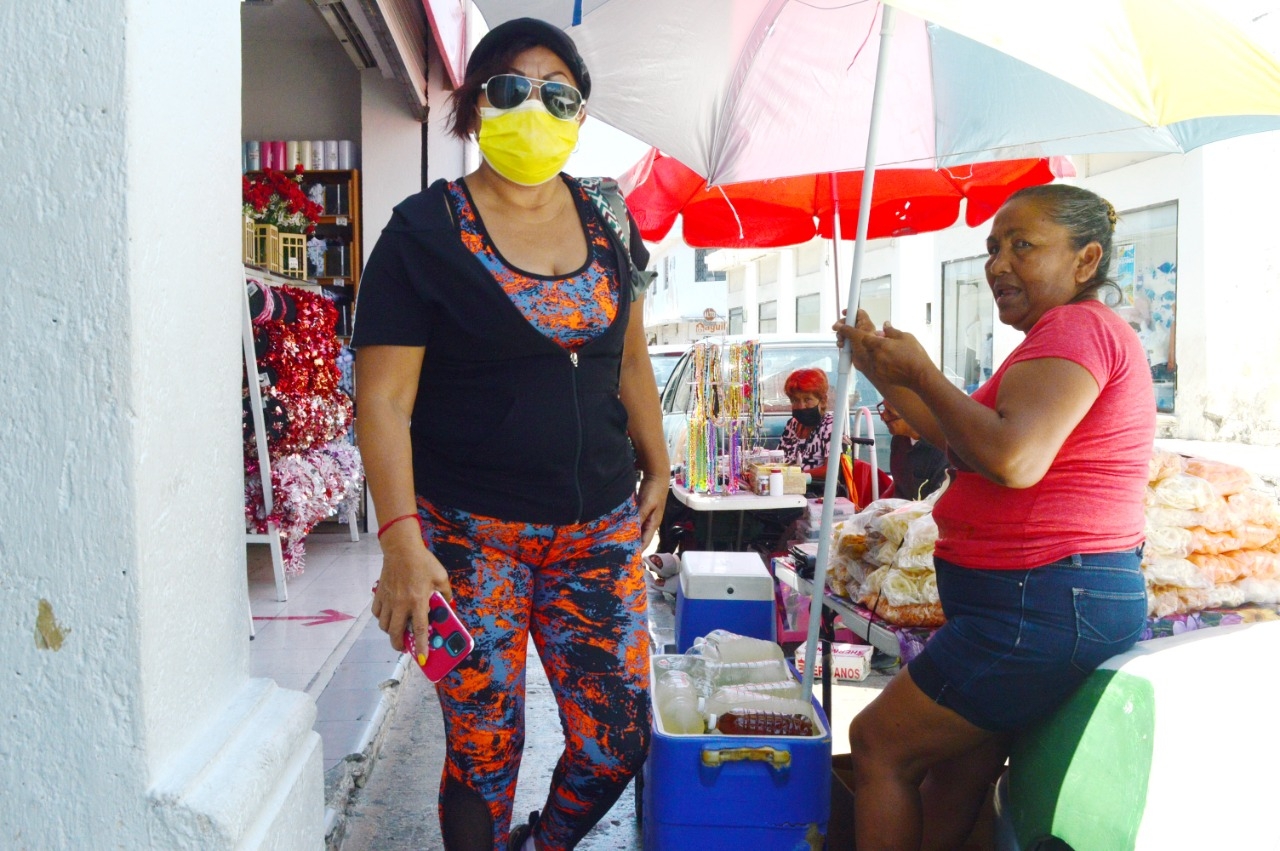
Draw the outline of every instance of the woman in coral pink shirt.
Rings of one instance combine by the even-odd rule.
[[[1013,735],[1058,707],[1099,663],[1133,645],[1146,617],[1145,585],[1139,569],[1143,536],[1143,497],[1155,426],[1154,398],[1148,365],[1138,336],[1098,297],[1108,285],[1116,214],[1109,202],[1078,186],[1050,185],[1021,190],[996,215],[987,243],[986,275],[1001,321],[1027,335],[988,382],[969,397],[950,383],[914,338],[887,325],[879,332],[861,311],[855,324],[837,323],[837,334],[852,344],[854,363],[925,440],[946,449],[957,476],[933,511],[940,531],[935,551],[938,590],[948,622],[850,727],[855,768],[857,845],[861,849],[951,849],[963,846],[989,786],[1002,769]]]

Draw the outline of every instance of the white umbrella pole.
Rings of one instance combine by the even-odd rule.
[[[833,256],[832,260],[833,270],[833,283],[835,295],[835,303],[838,309],[840,292],[839,285],[840,278],[839,267],[839,253],[838,249],[841,230],[838,188],[836,174],[832,171],[829,176],[833,207],[833,229],[832,246]]]
[[[819,625],[822,616],[827,566],[830,552],[840,455],[849,413],[848,395],[851,375],[851,349],[847,341],[841,348],[835,404],[836,409],[828,456],[828,469],[825,483],[818,549],[813,581],[803,677],[803,694],[812,694]],[[883,4],[883,11],[878,62],[874,88],[855,247],[847,305],[848,319],[855,319],[860,295],[860,280],[874,184],[878,138],[882,104],[882,90],[887,68],[887,59],[894,26],[894,8]]]

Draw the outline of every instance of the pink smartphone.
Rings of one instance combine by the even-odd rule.
[[[433,592],[429,602],[429,616],[430,629],[429,646],[425,654],[418,650],[411,628],[407,627],[404,638],[405,648],[419,665],[430,682],[436,683],[462,662],[474,647],[473,639],[440,592]]]
[[[411,624],[407,625],[403,638],[404,649],[418,664],[430,682],[436,683],[462,662],[474,647],[473,639],[440,592],[434,592],[429,600],[429,645],[424,654],[417,648]]]

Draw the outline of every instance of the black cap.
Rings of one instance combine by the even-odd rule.
[[[518,41],[523,41],[549,49],[563,61],[573,75],[584,100],[590,97],[591,83],[587,68],[572,39],[562,29],[539,19],[525,17],[506,21],[489,31],[474,48],[468,61],[467,73],[477,66],[489,62],[509,45]]]

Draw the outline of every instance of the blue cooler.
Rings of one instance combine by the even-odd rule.
[[[738,634],[772,641],[776,640],[775,600],[773,579],[759,555],[749,552],[690,551],[683,554],[675,606],[675,636],[677,652],[683,653],[691,647],[695,639],[718,629],[724,629]]]
[[[641,800],[643,846],[646,851],[802,851],[823,847],[830,813],[832,743],[829,724],[817,700],[811,700],[818,733],[810,737],[667,734],[663,728],[654,697],[654,725],[649,755],[642,769]],[[657,682],[671,656],[654,655],[652,683]]]

